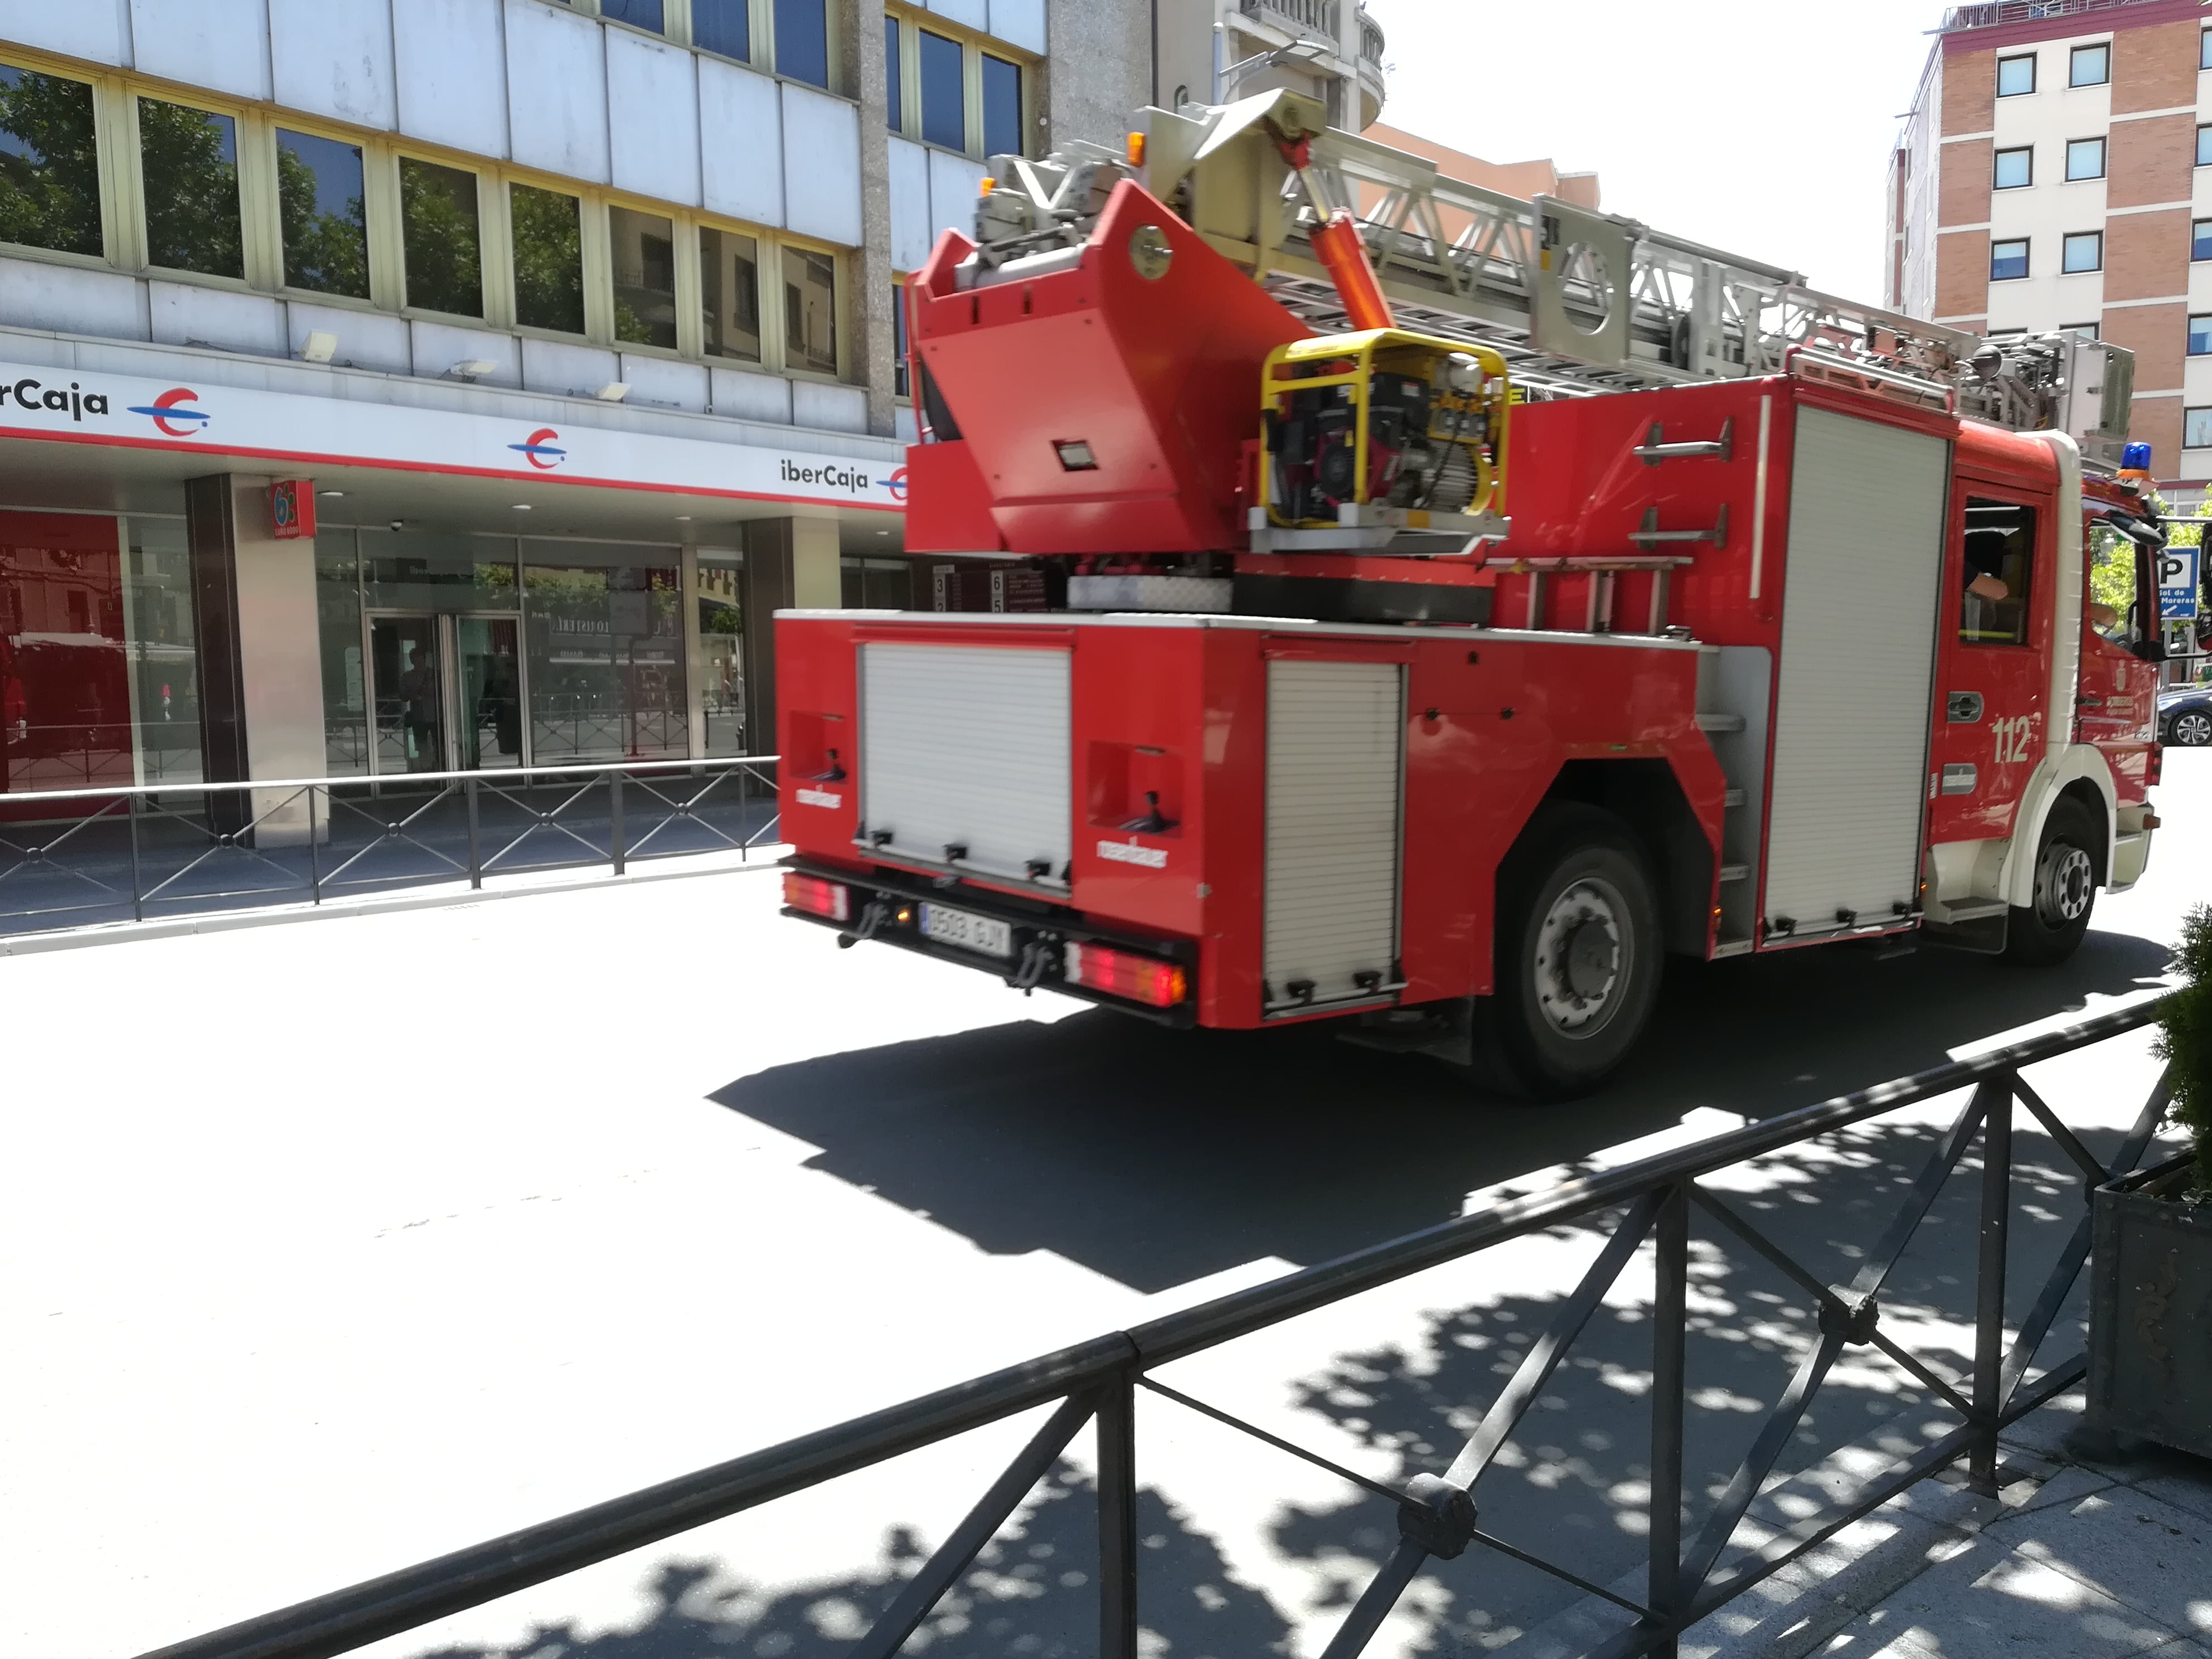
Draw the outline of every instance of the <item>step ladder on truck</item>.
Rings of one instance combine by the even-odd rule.
[[[1586,1092],[1623,1060],[1650,1016],[1666,956],[1711,958],[1907,937],[2048,964],[2080,942],[2096,895],[2139,878],[2154,829],[2157,520],[2125,441],[2132,358],[2072,335],[1996,342],[1818,295],[1783,272],[1547,198],[1525,204],[1439,178],[1426,162],[1328,129],[1318,105],[1282,92],[1223,107],[1145,112],[1127,149],[994,160],[973,238],[948,231],[905,292],[924,441],[910,449],[908,550],[1033,559],[1059,608],[997,615],[789,611],[776,618],[787,915],[1170,1024],[1243,1029],[1328,1019],[1358,1042],[1443,1056],[1537,1098]],[[2117,556],[2135,573],[2130,611],[2092,604],[2090,562]]]

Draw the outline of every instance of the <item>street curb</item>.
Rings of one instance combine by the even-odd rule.
[[[113,923],[0,939],[0,958],[150,939],[219,933],[304,921],[342,919],[449,907],[493,900],[591,890],[674,880],[778,870],[778,860],[791,850],[787,843],[758,848],[759,856],[744,861],[688,864],[684,867],[633,869],[620,874],[590,874],[569,880],[546,880],[476,888],[445,884],[434,890],[325,903],[273,906],[152,921]]]

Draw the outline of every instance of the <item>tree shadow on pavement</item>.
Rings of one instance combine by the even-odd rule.
[[[669,1559],[658,1564],[642,1590],[649,1607],[642,1620],[613,1630],[582,1630],[571,1621],[539,1627],[514,1646],[450,1645],[422,1650],[420,1659],[708,1659],[708,1656],[758,1656],[760,1659],[842,1659],[927,1559],[923,1545],[905,1528],[891,1528],[874,1564],[842,1577],[769,1590],[712,1559]],[[1063,1462],[1036,1489],[1027,1505],[908,1640],[904,1654],[1016,1655],[1024,1659],[1088,1659],[1097,1651],[1099,1618],[1095,1491],[1087,1475]],[[1263,1595],[1231,1578],[1213,1541],[1190,1528],[1155,1492],[1140,1491],[1137,1513],[1149,1655],[1157,1659],[1242,1659],[1284,1652],[1288,1627]]]
[[[1254,1032],[1172,1031],[1102,1010],[819,1057],[736,1079],[712,1097],[721,1104],[822,1149],[808,1164],[919,1212],[996,1254],[1049,1250],[1148,1293],[1269,1256],[1309,1265],[1460,1213],[1467,1194],[1674,1125],[1702,1106],[1766,1116],[1944,1062],[1954,1048],[2154,985],[2169,957],[2166,946],[2124,934],[2097,933],[2063,967],[2034,972],[1935,950],[1887,962],[1847,945],[1711,964],[1672,964],[1652,1031],[1623,1076],[1596,1097],[1561,1110],[1485,1099],[1457,1073],[1437,1061],[1357,1049],[1316,1026]],[[963,971],[917,962],[917,973]]]

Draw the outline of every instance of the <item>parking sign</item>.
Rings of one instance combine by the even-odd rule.
[[[2192,620],[2199,615],[2198,578],[2200,548],[2169,548],[2159,553],[2160,617],[2166,620]]]

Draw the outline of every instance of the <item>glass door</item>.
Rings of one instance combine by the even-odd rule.
[[[441,648],[441,619],[434,615],[373,615],[367,620],[374,729],[371,745],[371,770],[380,775],[449,770],[444,653]]]
[[[462,615],[451,618],[460,718],[458,723],[458,770],[494,769],[526,766],[520,617],[511,615]]]

